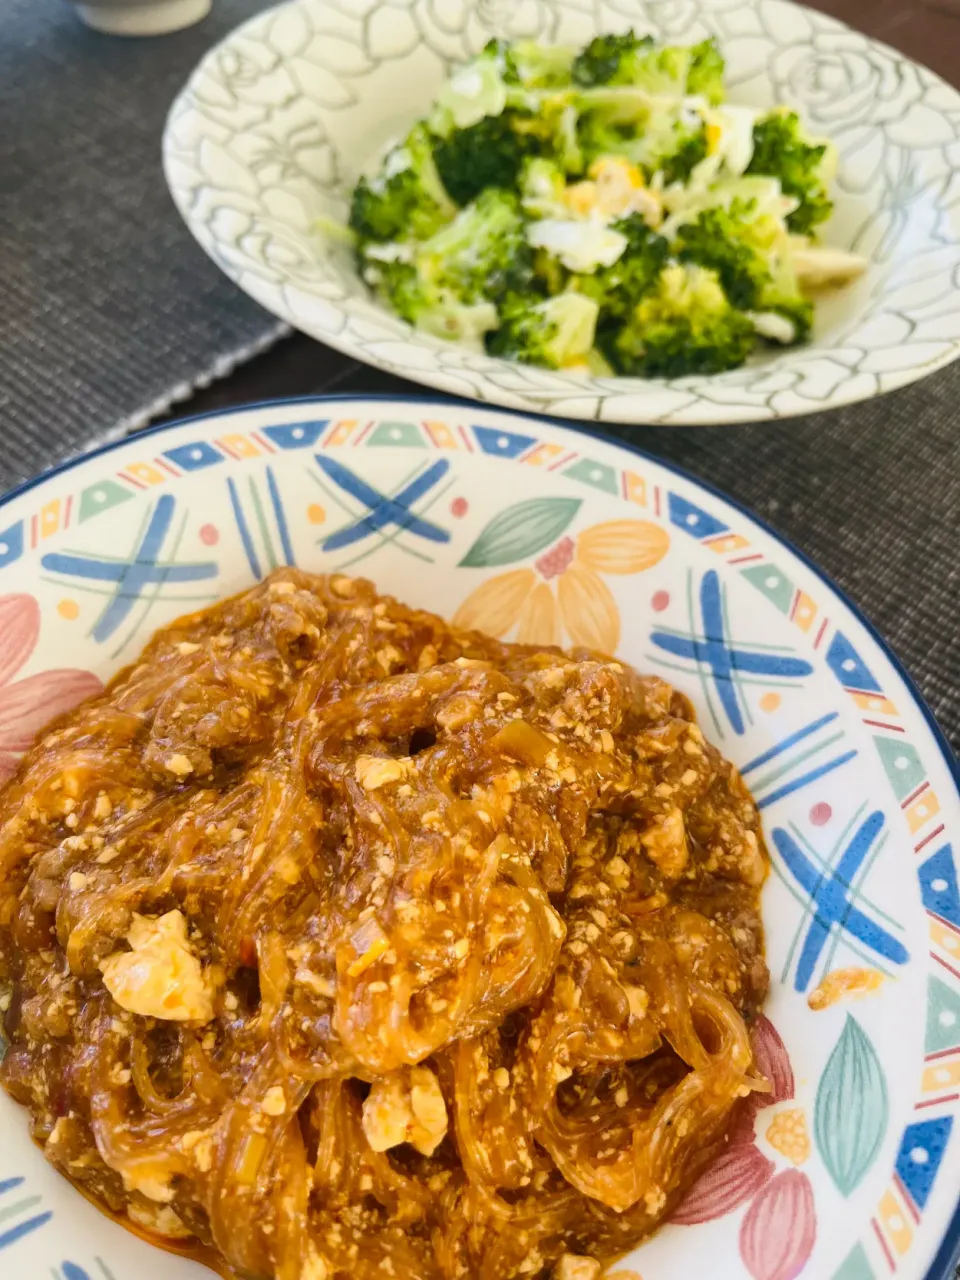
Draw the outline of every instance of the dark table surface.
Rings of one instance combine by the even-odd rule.
[[[610,433],[708,480],[765,519],[830,574],[886,637],[916,680],[955,749],[960,749],[960,629],[956,620],[960,586],[960,375],[956,366],[914,388],[887,396],[882,414],[868,418],[856,408],[781,423],[707,428],[612,426]],[[296,395],[377,392],[417,395],[420,387],[361,364],[302,335],[293,335],[193,398],[171,417]],[[960,0],[818,0],[816,6],[921,61],[953,83],[960,84]],[[930,570],[921,540],[955,548],[953,573]],[[949,461],[955,482],[925,490],[920,476],[925,465],[942,472]],[[865,481],[855,502],[845,490],[851,458]],[[929,423],[918,445],[913,431],[909,452],[902,444],[920,412]]]

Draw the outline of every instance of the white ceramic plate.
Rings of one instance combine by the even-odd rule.
[[[685,1206],[686,1225],[669,1225],[627,1262],[646,1280],[701,1274],[719,1280],[882,1280],[894,1270],[905,1280],[942,1276],[959,1227],[952,1224],[960,1180],[960,900],[955,853],[960,839],[960,798],[949,748],[884,644],[817,570],[746,513],[693,480],[641,454],[540,419],[431,401],[336,398],[261,406],[155,429],[66,466],[5,499],[0,508],[0,624],[19,641],[0,650],[0,773],[5,773],[41,724],[130,662],[157,626],[249,584],[278,563],[366,574],[383,589],[452,618],[468,598],[488,627],[510,637],[525,599],[538,588],[544,639],[594,644],[672,681],[694,700],[704,731],[740,766],[760,805],[775,868],[763,897],[773,987],[757,1050],[778,1098],[757,1116],[755,1141],[737,1145]],[[209,1273],[146,1245],[102,1217],[51,1168],[28,1138],[25,1114],[4,1096],[0,1103],[0,1274],[13,1280],[185,1280]],[[807,1000],[827,975],[841,968],[880,984],[870,995],[813,1012]]]
[[[960,94],[899,54],[822,15],[781,0],[365,0],[296,0],[249,21],[206,57],[172,108],[164,140],[164,167],[174,199],[194,236],[223,270],[270,311],[332,347],[399,375],[469,398],[583,419],[673,424],[704,424],[787,417],[861,400],[913,381],[956,358],[960,343]],[[427,110],[451,64],[477,52],[492,34],[576,43],[631,25],[675,42],[716,35],[727,60],[731,100],[763,106],[786,102],[800,108],[814,129],[835,139],[840,151],[836,212],[824,235],[828,242],[867,255],[870,271],[853,287],[820,304],[812,343],[726,374],[669,381],[581,377],[506,362],[415,331],[375,303],[355,271],[351,254],[315,228],[317,214],[345,218],[346,196],[364,167]]]

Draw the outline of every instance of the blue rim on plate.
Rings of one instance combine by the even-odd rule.
[[[927,724],[956,787],[960,792],[960,765],[940,727],[909,674],[877,630],[856,605],[807,555],[742,504],[724,494],[714,486],[680,467],[649,454],[637,446],[601,431],[552,417],[522,413],[523,417],[570,430],[624,450],[635,456],[672,473],[710,494],[745,516],[802,563],[846,606],[875,642],[902,681]],[[0,497],[0,508],[6,507],[18,497],[90,460],[128,445],[131,440],[180,429],[188,429],[202,421],[257,409],[277,409],[297,405],[347,405],[373,401],[422,405],[454,405],[474,410],[481,408],[470,403],[436,395],[320,395],[262,401],[187,417],[148,428],[130,437],[108,443],[51,468]],[[960,1257],[960,1207],[955,1207],[925,1280],[949,1280]],[[482,413],[516,416],[513,410],[482,406]]]

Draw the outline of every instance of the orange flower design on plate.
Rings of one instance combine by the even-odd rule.
[[[604,576],[635,574],[656,565],[669,549],[669,533],[650,521],[623,519],[599,523],[571,536],[565,532],[582,504],[579,499],[543,498],[516,503],[491,520],[460,563],[465,568],[512,564],[538,554],[532,566],[518,567],[486,580],[467,597],[454,616],[454,624],[502,638],[514,633],[521,643],[558,644],[566,637],[572,644],[614,654],[619,644],[621,629],[619,609]]]

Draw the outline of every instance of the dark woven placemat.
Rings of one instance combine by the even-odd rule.
[[[170,103],[203,53],[240,21],[267,6],[267,0],[216,0],[211,16],[191,29],[161,38],[134,40],[104,36],[87,29],[64,0],[0,0],[0,425],[0,491],[93,441],[139,425],[287,330],[245,296],[193,245],[169,199],[159,161],[162,128]]]

